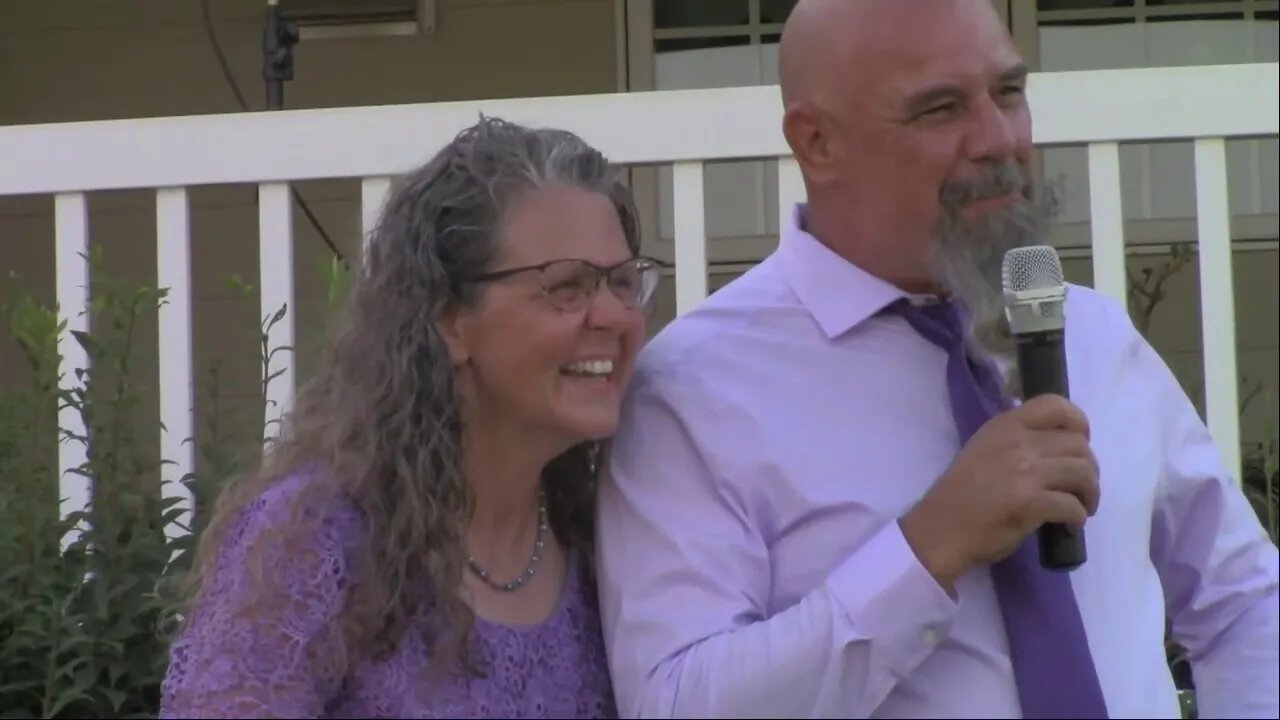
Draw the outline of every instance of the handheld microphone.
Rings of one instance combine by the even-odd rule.
[[[1069,398],[1069,387],[1064,344],[1066,287],[1059,258],[1055,250],[1048,246],[1012,248],[1004,257],[1002,271],[1003,294],[1006,314],[1015,343],[1022,398],[1025,401],[1042,394],[1056,394]],[[1063,524],[1047,523],[1037,530],[1040,561],[1044,568],[1068,572],[1088,560],[1084,532]]]

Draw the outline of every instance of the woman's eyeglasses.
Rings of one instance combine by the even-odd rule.
[[[603,280],[613,295],[628,309],[644,308],[648,305],[659,282],[660,270],[667,263],[647,257],[637,257],[606,267],[581,259],[560,259],[539,264],[490,272],[470,278],[471,282],[490,282],[527,272],[538,272],[544,293],[553,306],[562,311],[571,312],[582,310],[593,300]]]

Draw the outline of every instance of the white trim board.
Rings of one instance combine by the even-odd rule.
[[[420,161],[483,113],[522,122],[576,131],[616,161],[627,165],[790,156],[779,126],[780,102],[776,85],[711,89],[264,112],[0,127],[0,195],[26,194],[395,175]],[[1033,74],[1028,89],[1035,119],[1035,141],[1042,145],[1217,137],[1259,137],[1280,134],[1280,63]]]

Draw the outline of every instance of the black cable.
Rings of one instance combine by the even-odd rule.
[[[224,77],[242,110],[248,111],[249,107],[231,71],[216,34],[210,13],[210,0],[200,0],[203,24],[207,37],[214,52]]]
[[[250,111],[248,104],[231,70],[216,34],[210,11],[210,0],[199,0],[205,32],[222,72],[224,78],[242,110]],[[333,242],[297,189],[291,183],[290,188],[291,194],[323,241],[345,268],[350,269],[349,263]]]

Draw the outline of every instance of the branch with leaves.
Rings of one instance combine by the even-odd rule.
[[[1170,245],[1170,258],[1155,267],[1146,267],[1138,271],[1128,267],[1128,295],[1131,313],[1137,327],[1144,335],[1148,332],[1153,314],[1158,306],[1166,297],[1165,284],[1185,268],[1191,261],[1194,255],[1192,244],[1183,242]]]

